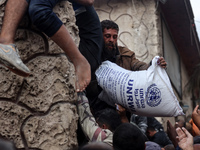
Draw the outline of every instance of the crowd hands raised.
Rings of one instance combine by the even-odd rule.
[[[82,92],[78,100],[79,104],[77,104],[78,109],[82,111],[79,111],[80,119],[87,120],[80,123],[84,133],[86,142],[80,144],[79,146],[70,150],[200,150],[200,135],[193,135],[192,131],[186,124],[183,120],[178,120],[173,126],[169,120],[167,122],[167,132],[164,132],[161,124],[153,117],[146,117],[146,119],[141,119],[138,123],[138,119],[142,116],[133,115],[137,118],[134,123],[128,117],[126,109],[120,105],[116,104],[116,110],[107,108],[96,114],[95,118],[88,107],[87,109],[86,106],[89,106],[87,99]],[[0,141],[0,148],[3,148],[3,150],[17,150],[14,143],[1,138]],[[198,106],[193,110],[192,120],[199,119],[200,115],[198,112]],[[156,134],[160,134],[160,139],[156,139]],[[155,133],[153,133],[151,128],[155,128]],[[142,124],[138,124],[139,122],[143,122],[143,126]],[[144,134],[144,128],[146,128],[146,132]],[[89,118],[85,117],[89,115]],[[198,126],[200,124],[195,124]]]
[[[140,116],[132,114],[130,120],[128,116],[126,109],[120,105],[116,104],[116,109],[111,113],[108,108],[102,110],[99,114],[94,117],[96,128],[101,128],[101,132],[99,135],[95,135],[96,130],[92,131],[93,135],[91,139],[89,137],[89,143],[87,144],[80,145],[79,150],[86,150],[85,148],[87,147],[87,150],[118,150],[200,150],[200,134],[194,134],[190,123],[182,120],[178,120],[173,126],[169,120],[167,122],[167,131],[165,132],[163,127],[156,118],[152,117],[148,117]],[[200,114],[198,110],[198,105],[194,110],[191,120],[195,120],[195,119],[199,120]],[[87,136],[90,134],[87,129],[85,130],[86,126],[83,124],[83,130]],[[89,104],[85,98],[83,102],[85,106]],[[88,110],[88,114],[93,114]],[[99,119],[100,116],[101,118],[103,114],[103,119]],[[196,123],[197,127],[200,124]],[[85,122],[87,125],[89,122]],[[94,142],[93,139],[97,139]],[[115,126],[113,129],[113,124]],[[95,138],[94,136],[99,136]],[[82,118],[80,115],[80,119]]]
[[[192,117],[189,122],[185,122],[181,121],[182,123],[183,124],[179,124],[177,121],[173,127],[172,125],[169,120],[167,123],[167,132],[174,146],[175,148],[176,146],[176,150],[196,150],[200,149],[200,132],[199,128],[200,122],[200,116],[199,105],[197,105],[193,111],[192,116]]]

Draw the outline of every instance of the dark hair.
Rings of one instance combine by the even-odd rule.
[[[121,125],[122,121],[121,123],[121,119],[119,115],[115,110],[110,108],[105,108],[107,109],[104,109],[100,111],[96,114],[96,120],[101,127],[104,124],[106,124],[109,128],[110,131],[114,132],[116,128],[120,125]]]
[[[175,148],[173,144],[169,144],[165,146],[164,149],[167,150],[175,150]]]
[[[178,122],[179,123],[180,121],[183,126],[184,127],[186,127],[186,122],[183,120],[179,119],[175,122]]]
[[[0,138],[0,149],[5,150],[16,150],[15,144],[11,141]]]
[[[119,31],[119,29],[118,25],[114,22],[110,20],[105,20],[101,21],[102,32],[104,32],[105,27],[107,29],[114,29],[118,31]]]
[[[134,125],[130,123],[123,123],[118,127],[114,133],[113,138],[113,146],[114,150],[144,150],[145,148],[145,143],[146,139],[142,132]]]
[[[149,126],[148,125],[147,130],[152,131],[156,131],[155,127],[151,126]]]

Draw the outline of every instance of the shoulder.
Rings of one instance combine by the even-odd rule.
[[[120,55],[124,55],[131,56],[136,54],[131,50],[126,47],[118,46],[118,48]]]

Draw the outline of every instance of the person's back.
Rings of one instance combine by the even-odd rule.
[[[145,116],[141,116],[134,114],[132,114],[131,119],[130,118],[131,123],[135,123],[140,129],[144,134],[146,134],[147,126],[148,128],[147,121],[147,117]]]
[[[165,146],[164,149],[167,150],[175,150],[175,148],[173,144],[169,144]]]
[[[160,146],[156,143],[154,142],[148,141],[144,144],[146,145],[145,150],[162,150]]]
[[[145,150],[145,143],[146,139],[145,137],[139,129],[139,128],[130,123],[122,123],[115,131],[113,137],[113,146],[114,150]]]
[[[173,144],[172,143],[169,138],[165,132],[161,130],[161,131],[155,128],[156,127],[149,126],[147,129],[147,135],[150,141],[152,141],[158,144],[162,147],[163,147],[169,144]]]
[[[92,142],[87,144],[81,148],[79,149],[82,150],[112,150],[112,146],[109,145],[105,143],[101,142]]]
[[[161,123],[154,117],[147,117],[147,125],[153,127],[158,131],[163,131],[164,129]]]

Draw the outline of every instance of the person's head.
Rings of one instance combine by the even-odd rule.
[[[165,146],[164,149],[167,150],[175,150],[175,148],[173,144],[169,144]]]
[[[118,25],[114,22],[110,20],[103,20],[101,23],[102,30],[104,42],[104,45],[105,49],[109,51],[114,53],[116,51],[117,45],[118,33],[119,29]]]
[[[96,117],[96,121],[101,128],[104,129],[108,129],[113,132],[114,132],[117,127],[122,123],[121,120],[120,116],[119,115],[114,109],[107,108],[105,109],[104,109],[98,112],[95,117]]]
[[[90,143],[89,143],[82,147],[80,150],[112,150],[112,147],[109,145],[105,143],[101,142],[92,142]]]
[[[145,143],[146,147],[145,150],[162,150],[160,146],[156,143],[154,142],[148,141]]]
[[[16,148],[13,142],[2,139],[0,139],[0,149],[5,150],[16,150]]]
[[[146,139],[144,135],[140,129],[136,126],[130,123],[122,123],[115,131],[113,137],[113,146],[114,150],[145,150],[145,143]]]
[[[150,126],[148,126],[147,129],[146,133],[148,137],[153,137],[156,132],[157,132],[154,127]]]
[[[186,122],[184,120],[180,119],[179,119],[175,122],[177,122],[177,127],[183,128],[181,127],[186,127]]]

